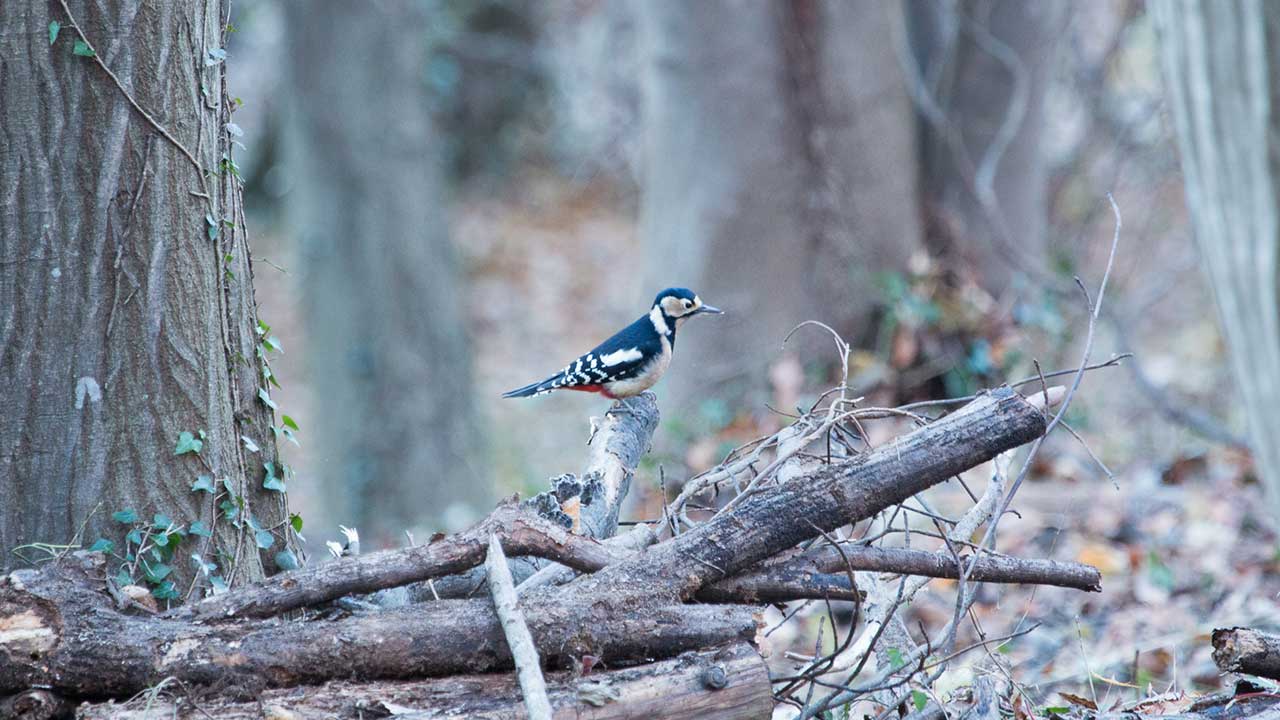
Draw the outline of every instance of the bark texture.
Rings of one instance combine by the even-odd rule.
[[[750,644],[739,643],[632,668],[593,673],[578,679],[565,672],[548,678],[554,717],[562,720],[761,720],[771,717],[773,706],[766,663]],[[404,713],[419,719],[518,720],[527,718],[513,677],[497,674],[460,676],[429,681],[361,683],[337,681],[322,686],[266,690],[256,702],[201,702],[197,711],[190,703],[159,701],[151,705],[151,714],[146,714],[144,703],[90,705],[80,708],[81,720],[144,720],[149,717],[206,717],[201,711],[225,720],[257,720],[265,714],[276,717],[353,719]]]
[[[427,81],[428,7],[412,2],[366,3],[293,1],[286,4],[294,98],[288,157],[298,184],[290,195],[290,214],[296,227],[307,275],[304,287],[312,383],[325,390],[317,399],[314,441],[326,452],[318,476],[336,516],[330,520],[355,525],[376,545],[399,540],[403,529],[457,529],[473,521],[491,505],[493,493],[479,438],[462,293],[462,270],[450,243],[442,173],[444,142],[431,122]]]
[[[1149,4],[1160,33],[1160,53],[1171,113],[1175,121],[1190,217],[1205,271],[1213,289],[1235,379],[1250,430],[1252,453],[1272,503],[1273,515],[1280,518],[1280,444],[1275,435],[1280,424],[1280,308],[1277,304],[1277,265],[1280,219],[1277,208],[1277,163],[1280,158],[1280,123],[1273,103],[1280,94],[1280,82],[1277,78],[1280,8],[1257,0],[1227,3],[1186,0],[1160,0]]]
[[[1223,672],[1236,672],[1274,679],[1280,679],[1280,637],[1249,628],[1235,627],[1214,630],[1212,634],[1213,660]]]
[[[782,3],[715,1],[693,3],[661,0],[638,5],[644,129],[641,223],[649,259],[646,276],[652,289],[686,284],[728,315],[690,327],[680,337],[676,366],[666,382],[666,396],[686,405],[764,387],[766,368],[784,337],[800,320],[825,320],[850,338],[867,328],[877,270],[901,270],[922,236],[917,213],[913,116],[891,41],[897,5],[872,1],[816,0]]]
[[[220,0],[183,0],[155,4],[129,0],[98,3],[67,2],[97,58],[72,54],[78,35],[61,3],[10,3],[0,15],[0,191],[0,447],[0,568],[16,561],[11,549],[32,542],[68,543],[77,535],[86,546],[100,535],[121,541],[121,526],[111,522],[110,513],[130,506],[145,518],[160,510],[181,525],[197,520],[215,526],[212,496],[189,490],[198,474],[229,478],[264,527],[284,521],[282,496],[262,489],[263,463],[274,460],[271,411],[256,397],[263,381],[257,356],[252,275],[238,182],[220,163],[232,151],[225,125],[230,119],[221,60],[227,5]],[[201,553],[217,548],[239,557],[241,577],[261,577],[264,563],[253,552],[238,553],[236,530],[223,522],[210,540],[197,539]],[[179,434],[205,432],[201,454],[174,455]],[[130,102],[130,97],[174,139],[170,142]],[[54,44],[49,41],[51,21],[62,26]],[[187,576],[191,564],[180,563],[175,578]],[[120,78],[118,88],[98,61]],[[243,436],[262,450],[248,453]]]
[[[1044,153],[1045,99],[1054,62],[1055,41],[1061,36],[1067,5],[1059,0],[1024,3],[1018,0],[966,0],[958,3],[914,2],[909,4],[912,42],[919,71],[914,78],[923,116],[921,182],[930,224],[927,237],[932,250],[954,266],[974,270],[987,291],[998,295],[1011,288],[1014,278],[1044,271],[1050,168]],[[993,223],[993,212],[1002,218]]]

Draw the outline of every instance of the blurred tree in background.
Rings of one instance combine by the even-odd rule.
[[[878,2],[813,1],[792,3],[648,2],[639,4],[643,134],[641,231],[646,250],[648,286],[688,285],[730,314],[714,323],[702,323],[681,338],[682,352],[699,359],[696,371],[674,373],[665,390],[678,414],[713,396],[733,406],[762,387],[766,369],[783,338],[801,320],[822,318],[848,337],[864,337],[870,327],[876,274],[883,271],[904,272],[910,255],[920,244],[912,109],[892,45],[895,6]]]
[[[294,185],[287,198],[290,218],[298,233],[308,339],[307,362],[317,389],[312,442],[317,443],[315,471],[333,514],[325,519],[357,525],[376,541],[394,538],[401,529],[459,527],[490,505],[493,496],[476,405],[461,270],[448,235],[450,210],[445,174],[448,152],[433,117],[427,76],[433,6],[419,2],[356,3],[352,2],[286,2],[293,100],[286,138]]]
[[[1280,171],[1280,118],[1273,104],[1280,95],[1280,6],[1273,3],[1184,0],[1157,0],[1150,5],[1160,31],[1160,52],[1170,107],[1176,125],[1188,205],[1204,270],[1212,285],[1238,391],[1250,429],[1254,459],[1272,502],[1273,518],[1280,517],[1280,445],[1274,436],[1280,424],[1280,304],[1277,290],[1280,250]]]

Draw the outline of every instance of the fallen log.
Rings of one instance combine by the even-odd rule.
[[[242,688],[244,692],[344,678],[380,679],[434,676],[509,668],[511,659],[501,627],[488,600],[439,602],[385,610],[340,619],[299,622],[268,620],[211,625],[122,614],[115,610],[103,588],[104,560],[99,553],[79,553],[47,565],[44,570],[15,572],[0,581],[0,696],[37,686],[75,697],[127,696],[169,677],[188,683]],[[556,653],[566,644],[568,625],[580,623],[578,631],[589,634],[599,649],[598,657],[609,662],[674,656],[687,651],[755,637],[759,611],[755,606],[669,604],[616,615],[598,614],[588,598],[580,602],[566,596],[560,605],[529,614],[529,625],[539,648]]]
[[[1280,637],[1254,629],[1241,627],[1215,629],[1212,634],[1213,658],[1218,667],[1225,672],[1234,672],[1274,679],[1280,679]]]
[[[705,586],[732,576],[825,531],[866,518],[1045,432],[1043,412],[1006,387],[979,396],[955,413],[856,458],[758,490],[705,524],[562,586],[538,586],[520,598],[536,647],[554,663],[590,655],[608,662],[629,658],[659,658],[736,639],[750,640],[756,629],[755,607],[682,605]],[[442,675],[509,667],[511,658],[489,601],[440,601],[330,621],[294,622],[245,622],[211,625],[123,616],[111,609],[101,588],[101,566],[76,569],[88,556],[59,562],[40,573],[13,574],[0,590],[0,625],[22,623],[22,632],[0,635],[0,693],[41,685],[83,696],[123,695],[170,675],[194,683],[241,682],[280,686],[352,677],[368,679]]]
[[[631,668],[593,672],[580,678],[564,672],[548,677],[548,691],[555,717],[562,720],[749,720],[770,718],[773,706],[766,662],[746,642],[727,646],[687,653],[680,657]],[[225,699],[193,700],[183,695],[152,699],[149,714],[145,710],[148,697],[129,703],[103,703],[80,706],[80,720],[146,720],[157,717],[199,718],[214,717],[226,720],[258,720],[263,717],[309,719],[382,717],[387,715],[424,720],[435,718],[470,718],[476,720],[512,720],[525,717],[516,683],[511,675],[462,675],[425,681],[390,681],[362,683],[335,681],[319,686],[267,690],[251,703]]]

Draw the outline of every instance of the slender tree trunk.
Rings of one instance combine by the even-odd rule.
[[[1062,32],[1065,6],[1057,0],[966,0],[957,4],[915,0],[909,7],[923,118],[921,177],[929,223],[928,242],[947,263],[973,271],[987,290],[997,295],[1009,289],[1015,277],[1042,272],[1045,266],[1049,168],[1043,149],[1046,96],[1055,40]]]
[[[34,542],[91,544],[99,535],[114,540],[122,553],[124,526],[111,520],[111,512],[131,507],[141,518],[159,512],[183,526],[198,520],[215,530],[212,537],[188,536],[179,557],[198,552],[224,566],[235,557],[237,577],[261,577],[264,563],[231,523],[215,521],[215,498],[190,488],[199,475],[224,479],[246,503],[240,514],[270,528],[284,521],[283,494],[263,490],[264,464],[275,460],[271,410],[257,397],[262,383],[249,252],[243,223],[240,186],[224,159],[232,152],[222,50],[228,5],[220,0],[159,2],[67,2],[89,45],[83,44],[61,3],[7,2],[0,16],[0,196],[0,568],[19,562],[13,548]],[[174,454],[183,432],[204,440],[199,453]],[[190,560],[174,563],[174,579],[190,577]],[[52,44],[50,22],[60,23]]]
[[[397,539],[402,529],[463,525],[489,506],[492,494],[479,440],[459,265],[450,244],[442,174],[443,142],[432,125],[426,84],[428,16],[423,3],[296,2],[287,5],[295,103],[289,157],[298,184],[290,195],[292,220],[300,232],[312,383],[317,389],[315,440],[320,452],[320,481],[336,522],[356,525],[375,541]]]
[[[912,113],[892,44],[896,4],[807,0],[785,3],[710,1],[690,4],[663,0],[641,4],[639,29],[643,68],[644,158],[642,232],[650,252],[647,274],[651,288],[686,284],[730,314],[692,327],[679,338],[678,360],[667,389],[680,403],[764,386],[764,371],[787,332],[803,320],[821,319],[854,336],[867,328],[878,270],[902,270],[910,253],[919,246]]]
[[[1275,433],[1280,424],[1280,308],[1277,304],[1277,243],[1280,238],[1280,214],[1277,209],[1277,181],[1280,123],[1274,103],[1280,96],[1280,79],[1274,71],[1280,61],[1280,7],[1255,0],[1225,3],[1186,0],[1159,0],[1149,4],[1160,32],[1160,51],[1171,112],[1175,121],[1190,213],[1205,271],[1213,288],[1233,371],[1250,429],[1252,450],[1259,473],[1269,492],[1275,514],[1280,518],[1280,446]]]

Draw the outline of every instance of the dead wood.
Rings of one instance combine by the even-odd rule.
[[[681,605],[705,586],[737,574],[824,531],[872,516],[915,494],[1041,435],[1047,426],[1043,413],[1011,390],[1005,387],[982,395],[953,414],[858,457],[778,484],[761,486],[725,512],[695,528],[564,585],[533,588],[520,601],[537,647],[552,664],[589,655],[610,662],[631,658],[659,658],[736,639],[750,640],[756,631],[755,608],[730,605]],[[369,679],[443,675],[509,667],[512,659],[489,601],[440,601],[329,621],[205,624],[119,615],[101,590],[101,557],[88,555],[59,562],[43,572],[12,574],[0,591],[0,626],[21,627],[20,633],[0,633],[0,691],[11,692],[39,684],[80,696],[121,696],[169,676],[200,684],[237,682],[273,686],[323,682],[337,677]],[[565,533],[563,548],[582,541],[601,546]],[[358,572],[349,582],[364,583]],[[263,607],[260,601],[240,607]]]
[[[1218,667],[1225,672],[1235,672],[1273,679],[1280,679],[1280,637],[1253,629],[1240,627],[1214,629],[1212,634],[1213,658]]]
[[[672,659],[626,669],[596,671],[578,678],[567,672],[548,676],[549,695],[556,718],[579,720],[748,720],[770,718],[773,706],[767,669],[763,659],[746,642],[688,653]],[[81,720],[140,720],[157,717],[198,718],[215,717],[227,720],[257,720],[265,716],[302,720],[371,718],[391,714],[410,719],[467,718],[478,720],[515,720],[525,718],[517,686],[512,675],[467,675],[423,681],[333,682],[318,686],[266,690],[253,703],[223,699],[201,700],[183,696],[154,699],[149,716],[144,714],[145,698],[126,704],[104,703],[80,707]]]
[[[969,581],[1047,585],[1096,592],[1101,592],[1101,575],[1096,568],[1082,563],[1020,558],[1003,555],[982,554],[977,559],[968,577]],[[959,574],[956,557],[948,553],[901,548],[887,548],[868,546],[851,545],[842,547],[851,569],[940,578],[957,579]],[[845,560],[833,549],[825,548],[805,559],[819,572],[838,573],[846,568]],[[970,555],[961,552],[960,559],[967,564],[974,561]]]
[[[322,682],[335,678],[380,679],[446,675],[511,667],[511,657],[490,600],[446,601],[385,610],[338,619],[295,622],[268,620],[209,625],[119,614],[102,590],[104,565],[100,553],[81,553],[47,565],[42,572],[18,571],[0,581],[0,696],[38,686],[75,697],[126,697],[168,677],[187,683],[240,689],[251,693],[263,688]],[[616,615],[593,608],[589,598],[579,601],[566,596],[558,604],[525,614],[538,647],[552,654],[562,651],[575,631],[590,637],[600,659],[610,662],[664,657],[737,640],[751,641],[757,630],[757,607],[732,605],[653,605]]]

